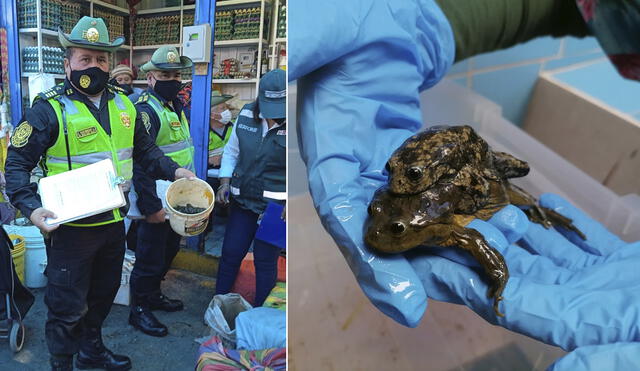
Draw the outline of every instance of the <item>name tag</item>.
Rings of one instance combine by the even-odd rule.
[[[97,133],[97,128],[95,127],[89,127],[91,128],[84,129],[76,132],[76,137],[79,139],[92,135]]]
[[[276,134],[277,135],[286,135],[286,129],[282,130],[278,130]]]
[[[240,129],[246,130],[252,132],[257,132],[257,128],[255,127],[251,127],[243,124],[239,124],[238,127]]]
[[[177,128],[181,127],[181,122],[177,121],[174,121],[170,123],[170,126],[173,128]]]

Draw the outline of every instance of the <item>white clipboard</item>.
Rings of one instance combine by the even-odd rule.
[[[132,183],[132,185],[129,194],[130,207],[128,211],[127,218],[135,220],[136,219],[144,219],[145,217],[140,211],[137,205],[137,200],[138,196]],[[167,190],[172,183],[171,181],[163,180],[156,180],[156,191],[157,197],[161,200],[163,208],[167,209],[166,194]],[[167,212],[166,219],[169,219],[169,215]]]
[[[39,182],[39,191],[44,208],[55,213],[57,218],[53,219],[49,218],[45,222],[50,225],[55,225],[70,222],[112,210],[126,205],[124,194],[119,185],[125,180],[117,175],[111,159],[106,159],[84,167],[59,174],[43,178]]]

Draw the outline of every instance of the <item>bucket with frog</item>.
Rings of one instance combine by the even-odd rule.
[[[210,215],[214,207],[215,195],[213,190],[208,183],[200,179],[179,179],[171,184],[166,191],[166,200],[170,224],[173,230],[180,235],[188,237],[195,236],[201,233],[206,229]]]

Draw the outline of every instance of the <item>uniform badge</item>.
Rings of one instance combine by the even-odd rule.
[[[92,27],[87,30],[83,32],[83,38],[91,42],[97,42],[99,39],[99,32],[96,28]]]
[[[16,128],[11,138],[11,143],[15,148],[20,148],[26,145],[31,134],[34,128],[26,121],[24,121]]]
[[[120,112],[120,117],[122,125],[126,128],[129,128],[131,125],[131,119],[128,113],[124,112],[122,112],[121,114]]]
[[[177,121],[174,121],[170,123],[170,126],[173,128],[177,128],[181,127],[181,122]]]
[[[178,56],[173,51],[169,51],[167,54],[167,61],[170,63],[175,63],[177,60]]]
[[[143,111],[141,114],[142,121],[147,132],[148,133],[150,133],[151,124],[150,121],[150,117],[148,113]]]
[[[76,137],[79,139],[89,136],[90,136],[97,133],[97,128],[95,127],[90,127],[76,132]]]
[[[82,88],[86,88],[90,85],[91,81],[90,77],[87,75],[82,75],[79,81]]]

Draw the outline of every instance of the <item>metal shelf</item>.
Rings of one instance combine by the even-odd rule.
[[[246,39],[230,40],[226,40],[214,41],[214,46],[221,46],[219,47],[227,46],[231,47],[232,46],[236,46],[249,45],[258,44],[260,41],[260,39],[256,38],[252,39]],[[268,42],[265,40],[261,41],[266,44]]]
[[[37,34],[39,30],[38,28],[21,28],[20,30],[19,28],[19,33],[26,34]],[[58,33],[59,32],[46,29],[42,29],[40,30],[43,36],[49,36],[57,38],[58,37]]]
[[[115,5],[111,4],[98,0],[90,0],[88,1],[94,4],[114,10],[118,11],[118,12],[126,14],[130,14],[129,9],[120,7]]]
[[[238,5],[248,4],[255,3],[259,3],[262,1],[258,0],[225,0],[223,1],[217,1],[216,4],[216,9],[220,7]]]
[[[134,51],[139,50],[154,50],[159,48],[163,46],[173,46],[177,48],[181,48],[181,44],[160,44],[158,45],[150,45],[136,46],[138,45],[133,46],[133,49]]]
[[[212,83],[217,84],[240,84],[249,83],[254,84],[259,80],[255,78],[251,78],[253,79],[214,79],[213,78]]]
[[[174,6],[172,7],[166,7],[160,8],[146,9],[138,10],[138,15],[152,14],[168,12],[178,12],[181,10],[181,6]]]
[[[25,78],[27,78],[33,76],[39,75],[39,73],[33,72],[24,72],[26,73],[22,73],[22,77]],[[55,78],[53,79],[65,79],[66,76],[63,74],[55,74],[46,73],[47,75],[51,75]]]

